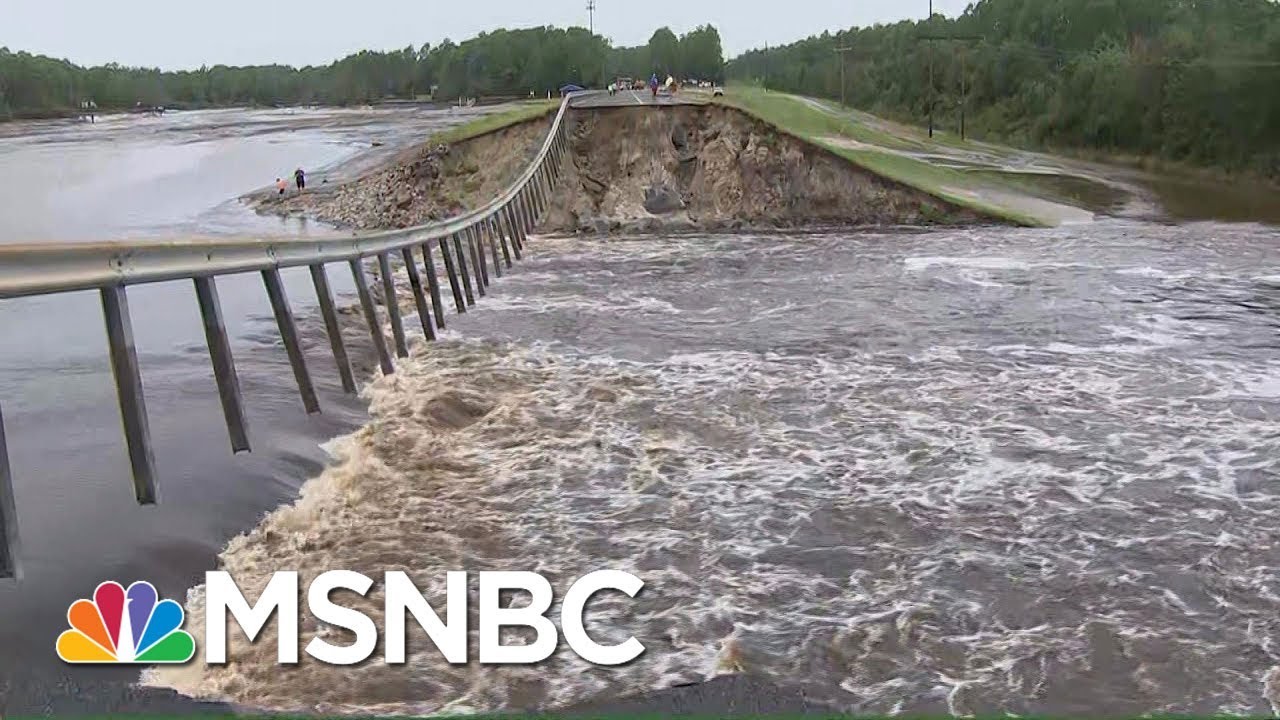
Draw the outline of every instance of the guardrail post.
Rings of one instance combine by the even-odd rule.
[[[387,347],[369,287],[367,278],[360,258],[352,258],[349,263],[357,289],[359,299],[379,361],[381,370],[384,375],[394,374],[394,365]]]
[[[392,330],[397,356],[403,358],[409,355],[406,338],[395,289],[394,277],[392,273],[388,253],[380,253],[378,257],[379,268],[382,281],[385,302]]]
[[[466,232],[472,259],[472,264],[476,277],[476,286],[479,297],[486,297],[486,288],[489,283],[487,267],[485,260],[479,223],[467,228]]]
[[[514,200],[504,208],[512,247],[515,257],[517,261],[522,259],[522,250],[521,235],[518,223]]]
[[[344,391],[349,394],[354,394],[358,391],[345,345],[325,267],[322,262],[309,266],[310,272],[336,364]]]
[[[431,323],[430,310],[423,292],[422,282],[411,247],[402,248],[402,255],[420,322],[425,336],[427,340],[436,340],[436,335]]]
[[[436,327],[442,330],[446,329],[444,312],[438,278],[432,255],[430,241],[422,245],[421,250],[424,257],[424,267],[427,277],[428,286],[431,296],[432,306],[436,322]]]
[[[509,240],[511,237],[510,244],[514,244],[514,239],[511,233],[507,208],[504,206],[497,211],[494,216],[494,221],[498,230],[499,239],[507,268],[511,268],[512,264]]]
[[[486,218],[481,220],[475,227],[477,248],[480,258],[482,272],[486,286],[492,285],[495,273],[491,272],[489,265],[491,259],[486,254],[486,243],[492,244],[491,229]]]
[[[518,201],[518,206],[521,216],[522,228],[522,246],[527,244],[529,233],[531,233],[534,225],[530,208],[528,186],[522,191]]]
[[[507,240],[511,242],[511,254],[516,256],[516,260],[520,260],[520,235],[516,231],[516,212],[512,205],[516,203],[514,199],[508,204],[503,206],[502,213],[502,217]],[[507,257],[507,267],[511,266],[511,258]],[[507,245],[503,245],[503,250],[506,250]]]
[[[212,365],[233,453],[251,451],[241,394],[234,362],[221,311],[214,277],[194,277],[194,283]]]
[[[562,124],[562,128],[555,140],[555,161],[553,169],[558,179],[562,170],[564,158],[565,147],[564,143],[565,136]]]
[[[470,275],[468,271],[465,255],[462,245],[461,233],[455,232],[452,236],[452,240],[455,253],[455,259],[462,282],[467,306],[470,307],[475,305],[475,298],[473,293]]]
[[[513,210],[515,214],[517,230],[520,238],[520,244],[522,251],[527,239],[527,215],[525,214],[524,199],[524,192],[523,187],[517,194],[513,202]]]
[[[457,312],[461,314],[466,312],[466,303],[462,294],[454,262],[449,250],[446,238],[441,237],[438,242],[446,268],[456,306]]]
[[[535,179],[533,186],[533,217],[535,224],[545,210],[546,204],[546,194],[542,176],[539,174]]]
[[[499,231],[497,225],[495,216],[491,216],[485,218],[483,222],[486,229],[485,235],[487,236],[491,256],[492,264],[496,278],[502,278],[503,271],[499,255],[498,244]]]
[[[459,232],[459,237],[462,243],[469,265],[470,275],[473,282],[475,297],[468,300],[473,300],[481,298],[485,295],[482,281],[479,269],[476,262],[476,250],[474,242],[474,238],[471,231],[471,227],[468,227]]]
[[[104,312],[111,364],[114,375],[133,477],[135,496],[140,505],[157,503],[156,471],[143,390],[129,312],[126,292],[124,286],[112,286],[99,289]]]
[[[4,429],[3,415],[0,411],[0,579],[9,578],[19,581],[23,578],[20,559],[20,543],[17,520],[16,503]]]
[[[532,183],[526,187],[526,192],[524,200],[525,204],[525,209],[528,222],[526,237],[530,233],[532,233],[536,225],[537,208],[536,188]]]
[[[297,332],[296,326],[278,270],[273,268],[261,271],[276,320],[307,413],[312,414],[320,412],[318,401],[306,364]]]

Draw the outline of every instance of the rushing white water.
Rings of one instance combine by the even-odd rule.
[[[151,682],[275,709],[362,713],[471,711],[555,707],[739,671],[763,674],[841,709],[864,712],[1041,713],[1266,712],[1262,680],[1279,661],[1280,597],[1274,572],[1280,552],[1280,302],[1275,231],[1249,226],[1101,223],[1088,228],[626,241],[534,240],[529,258],[437,344],[419,343],[395,375],[372,383],[370,424],[330,445],[335,461],[288,506],[227,547],[220,562],[251,592],[274,570],[408,571],[440,608],[446,570],[535,569],[559,587],[592,569],[627,569],[648,583],[638,600],[604,596],[592,606],[591,631],[604,642],[636,634],[648,652],[623,668],[591,668],[562,647],[552,661],[533,667],[449,666],[420,634],[411,640],[409,664],[329,667],[305,658],[297,668],[276,665],[274,636],[232,646],[234,664],[161,671]],[[381,594],[342,600],[380,617]],[[301,642],[317,634],[343,636],[304,616]],[[199,587],[187,606],[196,632],[204,621]]]

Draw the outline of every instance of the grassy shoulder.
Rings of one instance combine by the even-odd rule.
[[[445,130],[431,137],[430,143],[452,144],[468,140],[514,125],[548,115],[560,106],[560,99],[523,102],[512,108],[501,112],[488,114],[466,123]]]
[[[899,151],[926,149],[921,143],[883,130],[871,124],[855,122],[854,116],[838,113],[820,101],[749,87],[735,86],[716,101],[745,112],[833,152],[870,171],[969,209],[1016,224],[1031,226],[1052,225],[1052,221],[1038,217],[1011,199],[1005,202],[992,193],[964,192],[972,183],[972,178],[959,171],[912,157]]]

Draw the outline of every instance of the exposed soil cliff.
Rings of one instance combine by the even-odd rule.
[[[732,108],[710,105],[583,110],[574,112],[571,160],[540,227],[543,231],[587,233],[646,230],[707,230],[755,227],[792,227],[845,225],[907,225],[980,223],[992,220],[918,190],[888,180]]]
[[[565,233],[692,231],[849,226],[965,224],[993,221],[975,212],[885,178],[734,109],[718,105],[583,109],[571,113],[571,153],[551,206],[539,222],[539,231]],[[549,127],[548,117],[511,126],[449,146],[426,144],[405,151],[387,166],[341,185],[326,185],[280,199],[268,191],[257,198],[261,211],[292,215],[302,214],[353,229],[401,228],[450,217],[479,206],[501,191],[531,162]]]

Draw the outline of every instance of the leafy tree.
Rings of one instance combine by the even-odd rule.
[[[438,97],[543,95],[571,82],[600,88],[619,73],[645,77],[655,70],[680,75],[719,76],[724,66],[719,33],[708,24],[678,38],[667,27],[657,31],[649,45],[636,48],[612,48],[607,40],[582,28],[541,27],[512,30],[498,29],[458,43],[447,41],[385,52],[363,50],[325,66],[296,68],[282,65],[239,67],[216,65],[192,71],[164,72],[157,69],[124,67],[114,64],[84,69],[66,61],[0,48],[0,118],[54,116],[75,112],[81,102],[93,99],[101,110],[130,108],[138,104],[196,108],[208,106],[371,103],[387,98],[408,98],[433,93]]]
[[[724,72],[723,50],[719,33],[712,25],[704,25],[682,36],[679,45],[681,62],[679,69],[680,73],[701,80],[722,80]]]
[[[679,40],[669,28],[663,27],[654,32],[648,43],[648,63],[651,67],[651,72],[661,75],[665,73],[676,73],[680,58],[680,45]]]
[[[849,47],[845,95],[855,106],[918,123],[933,109],[936,120],[946,126],[958,125],[960,109],[966,109],[971,130],[1017,142],[1099,148],[1258,171],[1280,179],[1280,5],[1273,0],[977,0],[960,17],[912,21],[826,33],[783,46],[745,53],[729,62],[726,74],[735,79],[765,84],[770,88],[835,99],[841,97],[838,47]],[[980,39],[921,41],[921,35]]]

